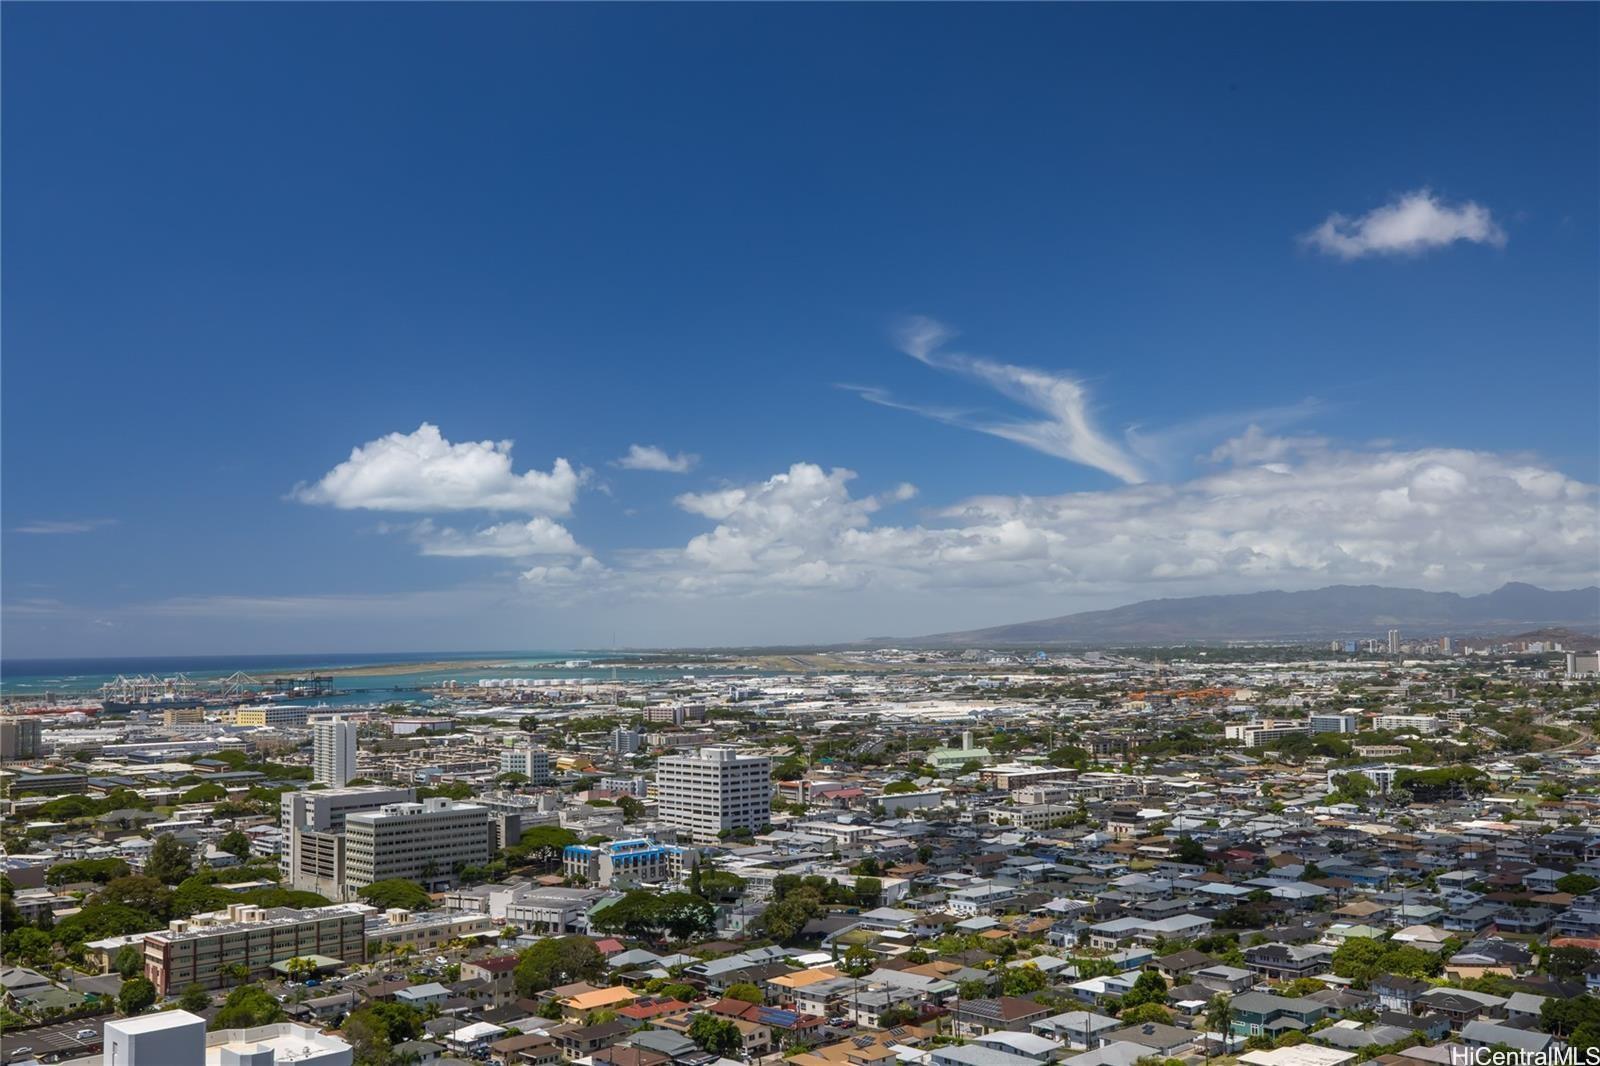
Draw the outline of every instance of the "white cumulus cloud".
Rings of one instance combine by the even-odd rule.
[[[674,456],[658,446],[632,444],[625,455],[613,461],[613,465],[628,470],[674,473],[687,473],[697,465],[700,456],[682,452]]]
[[[544,516],[536,516],[528,521],[495,524],[469,533],[423,521],[414,528],[413,534],[422,555],[450,557],[490,557],[520,559],[544,556],[575,556],[587,554],[564,526]]]
[[[585,475],[563,458],[556,459],[550,471],[513,472],[510,440],[451,443],[435,425],[425,422],[409,434],[393,433],[354,448],[349,457],[313,484],[297,486],[292,495],[302,502],[339,508],[424,513],[477,510],[546,514],[569,514]]]
[[[1305,245],[1346,260],[1375,255],[1415,255],[1460,241],[1503,247],[1508,238],[1487,207],[1471,201],[1452,206],[1434,195],[1429,189],[1422,189],[1401,195],[1395,200],[1355,218],[1336,213],[1329,216],[1317,228],[1301,237]]]
[[[909,525],[878,522],[885,505],[909,497],[909,487],[874,496],[852,495],[853,472],[800,462],[764,481],[678,497],[679,507],[716,524],[679,547],[622,553],[611,568],[594,562],[530,570],[529,580],[579,590],[657,597],[789,593],[808,590],[938,591],[1086,594],[1115,599],[1371,582],[1469,591],[1516,579],[1565,588],[1591,582],[1600,540],[1597,489],[1546,467],[1491,453],[1452,449],[1397,451],[1340,450],[1313,438],[1271,439],[1256,431],[1217,451],[1222,468],[1179,484],[1142,484],[1046,497],[972,497]]]

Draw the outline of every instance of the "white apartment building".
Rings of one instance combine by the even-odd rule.
[[[356,768],[358,727],[357,723],[334,717],[314,720],[312,724],[314,780],[333,788],[342,788],[357,775]]]
[[[696,753],[661,757],[657,764],[657,791],[661,821],[689,832],[696,843],[713,843],[726,833],[744,829],[754,834],[769,823],[772,794],[771,763],[768,757],[742,755],[732,747],[720,745],[702,748]]]
[[[489,863],[493,850],[489,808],[478,804],[460,803],[444,798],[430,798],[421,802],[389,803],[378,810],[353,813],[345,820],[344,887],[348,895],[371,883],[393,879],[416,881],[426,888],[450,884],[458,867]]]
[[[1255,748],[1292,735],[1310,735],[1313,729],[1309,722],[1298,720],[1263,719],[1241,724],[1225,725],[1225,739],[1241,741],[1245,748]]]
[[[540,785],[550,784],[552,777],[552,762],[548,751],[530,746],[510,749],[500,752],[500,773],[517,773],[526,776],[531,784]]]

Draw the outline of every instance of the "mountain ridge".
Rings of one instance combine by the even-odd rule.
[[[1509,582],[1490,592],[1474,595],[1372,585],[1334,585],[1293,592],[1274,590],[1260,592],[1146,600],[1119,607],[975,629],[899,639],[900,644],[935,646],[966,644],[1077,644],[1110,642],[1285,639],[1381,636],[1386,629],[1398,627],[1407,638],[1423,634],[1459,636],[1505,633],[1562,625],[1600,631],[1600,586],[1555,591],[1520,582]]]

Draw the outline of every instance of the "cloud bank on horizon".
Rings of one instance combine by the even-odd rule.
[[[430,423],[359,445],[347,460],[293,495],[303,503],[430,515],[402,529],[424,555],[498,558],[519,564],[504,580],[547,603],[569,604],[591,597],[650,600],[823,592],[1040,589],[1060,593],[1089,590],[1136,599],[1151,588],[1178,594],[1367,582],[1465,590],[1517,580],[1561,586],[1589,583],[1600,546],[1600,490],[1529,458],[1458,448],[1351,447],[1317,434],[1282,434],[1232,415],[1211,416],[1179,428],[1114,438],[1095,424],[1088,388],[1071,376],[948,351],[951,331],[931,319],[917,317],[897,334],[901,351],[926,365],[976,382],[1042,417],[1011,419],[901,403],[877,389],[855,388],[870,401],[997,437],[1113,476],[1111,487],[1044,496],[991,495],[934,503],[915,516],[904,511],[919,492],[909,481],[858,495],[854,470],[801,460],[763,480],[678,493],[672,506],[710,526],[681,543],[596,553],[550,516],[573,514],[587,475],[561,458],[549,471],[514,471],[511,441],[451,443]],[[1207,435],[1194,474],[1159,480],[1153,442],[1165,439],[1193,449]],[[686,474],[698,458],[634,444],[617,466]],[[520,512],[528,518],[460,530],[431,516],[465,512]],[[1265,413],[1270,424],[1284,424],[1315,409],[1303,403]]]

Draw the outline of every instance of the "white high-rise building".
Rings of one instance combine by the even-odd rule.
[[[314,780],[333,788],[343,788],[356,774],[358,724],[337,717],[314,720],[312,724]]]
[[[661,821],[690,832],[697,843],[714,843],[722,834],[739,830],[758,831],[769,823],[772,792],[770,759],[764,756],[745,756],[729,745],[702,748],[697,753],[662,757],[657,764],[657,786]]]
[[[552,762],[549,751],[529,746],[502,751],[500,755],[500,773],[518,773],[526,776],[532,785],[548,785],[552,779]]]
[[[1401,650],[1401,637],[1399,629],[1390,629],[1387,634],[1388,648],[1389,655],[1398,655]]]

